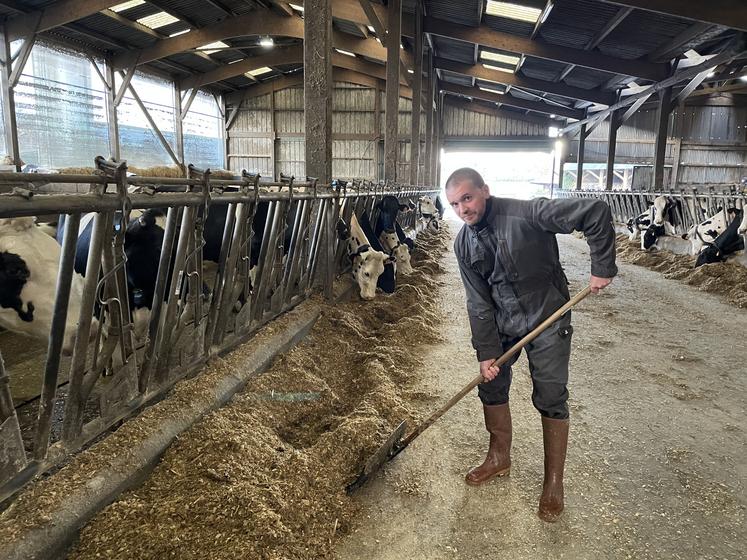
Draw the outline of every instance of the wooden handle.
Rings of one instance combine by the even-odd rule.
[[[591,288],[587,286],[555,312],[498,358],[492,362],[491,367],[495,365],[500,366],[504,364],[525,346],[539,335],[569,310],[581,301],[591,293]],[[473,389],[485,379],[479,374],[466,385],[443,406],[418,426],[398,445],[398,452],[402,450]]]

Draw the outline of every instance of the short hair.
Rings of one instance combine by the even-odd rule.
[[[455,170],[449,177],[446,182],[445,187],[447,190],[452,185],[466,181],[470,181],[476,188],[482,188],[485,184],[481,175],[475,170],[469,167],[466,167]]]

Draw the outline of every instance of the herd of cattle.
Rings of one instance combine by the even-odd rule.
[[[46,341],[50,334],[61,252],[60,246],[66,226],[64,219],[60,220],[56,229],[52,231],[37,225],[33,217],[0,219],[0,327]],[[421,231],[438,229],[443,207],[437,197],[422,196],[416,202],[409,200],[403,205],[395,196],[387,195],[381,199],[370,216],[365,213],[358,217],[353,214],[349,224],[339,221],[337,225],[338,237],[346,246],[353,273],[363,299],[374,299],[377,287],[388,294],[395,290],[397,274],[406,275],[412,272],[410,252],[414,249],[414,240],[406,234],[398,222],[398,214],[416,212],[416,234]],[[128,294],[135,332],[143,332],[152,306],[164,233],[164,209],[151,209],[143,211],[133,211],[128,222],[124,242]],[[84,288],[84,281],[93,225],[93,213],[81,216],[63,347],[63,353],[70,353],[73,348]],[[205,262],[218,262],[227,215],[227,206],[213,206],[204,222],[202,255]],[[257,264],[268,214],[268,202],[259,202],[253,221],[249,260],[253,271]],[[290,240],[283,239],[284,252],[288,250]],[[291,211],[287,218],[291,223],[294,219]],[[97,331],[95,318],[92,333]]]
[[[744,235],[747,234],[747,213],[744,208],[727,207],[719,207],[714,214],[688,230],[681,237],[690,242],[690,254],[697,257],[695,267],[720,262],[745,249]],[[630,241],[634,241],[640,236],[642,250],[648,250],[655,246],[660,238],[665,235],[672,236],[676,235],[676,226],[683,226],[683,216],[682,199],[658,195],[650,205],[648,210],[635,217],[628,220],[627,225]]]

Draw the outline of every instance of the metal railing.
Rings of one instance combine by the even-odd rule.
[[[676,233],[684,234],[694,226],[723,210],[730,208],[740,209],[747,206],[747,193],[742,186],[734,186],[718,190],[711,186],[696,187],[674,191],[655,192],[651,191],[585,191],[559,190],[554,193],[555,198],[598,198],[604,200],[611,208],[614,221],[625,225],[629,219],[651,211],[651,205],[657,196],[666,196],[682,202],[673,209],[678,219],[674,225]]]
[[[127,177],[127,164],[97,158],[94,175],[0,173],[0,186],[13,188],[11,193],[0,195],[0,218],[65,214],[65,225],[47,353],[32,445],[24,444],[6,373],[0,354],[0,504],[36,475],[52,467],[114,425],[161,396],[180,379],[198,371],[210,357],[225,352],[249,338],[260,327],[303,301],[317,288],[330,295],[335,277],[350,267],[345,244],[336,237],[337,218],[368,213],[375,224],[377,201],[389,194],[401,200],[438,192],[434,188],[379,184],[363,181],[338,181],[331,185],[319,185],[311,177],[297,183],[291,176],[274,183],[261,182],[259,176],[243,172],[240,177],[215,179],[209,172],[190,166],[187,178]],[[166,218],[153,298],[145,336],[136,337],[130,300],[125,239],[132,210],[163,209]],[[59,404],[60,368],[81,218],[85,212],[93,214],[87,265],[77,320],[77,334],[72,352],[61,423],[52,413]],[[206,220],[215,212],[226,213],[214,278],[209,279],[203,256]],[[88,194],[34,194],[35,184],[90,184]],[[414,212],[405,216],[403,228],[415,230]],[[254,222],[259,211],[267,214],[263,224]],[[255,252],[256,266],[251,268],[252,248]],[[60,436],[51,437],[54,423]]]

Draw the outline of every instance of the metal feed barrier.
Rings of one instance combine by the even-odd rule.
[[[126,163],[96,158],[94,175],[0,173],[0,187],[13,188],[11,193],[0,195],[0,218],[62,214],[66,224],[38,411],[33,428],[33,441],[24,443],[6,372],[0,354],[0,504],[35,476],[51,468],[126,417],[159,398],[180,379],[197,372],[210,357],[225,352],[248,339],[258,328],[305,300],[315,288],[331,297],[334,278],[351,267],[344,243],[338,240],[335,229],[338,218],[368,213],[375,224],[377,203],[384,195],[393,195],[401,201],[438,192],[432,188],[343,181],[321,186],[313,179],[297,182],[291,177],[282,177],[280,182],[261,182],[259,176],[243,172],[240,177],[215,179],[209,173],[190,166],[187,178],[127,177]],[[166,209],[164,234],[152,307],[144,336],[136,336],[129,304],[125,236],[132,210]],[[83,294],[61,417],[60,367],[81,215],[94,212]],[[205,242],[203,231],[208,212],[219,206],[228,206],[215,278],[209,279],[202,252]],[[268,205],[256,269],[250,270],[250,252],[255,233],[252,224],[261,202]],[[35,194],[35,187],[52,183],[56,185],[89,184],[89,192],[77,194]],[[415,213],[408,213],[401,222],[405,229],[415,231]]]
[[[723,210],[734,207],[739,209],[747,207],[747,192],[743,187],[735,186],[719,190],[711,186],[703,186],[675,192],[617,191],[555,191],[554,196],[558,198],[599,198],[606,202],[611,208],[614,221],[621,224],[626,224],[629,219],[651,211],[651,204],[656,196],[665,196],[680,200],[682,203],[674,209],[679,223],[675,225],[676,234],[684,234],[691,228],[717,213],[720,207]]]

